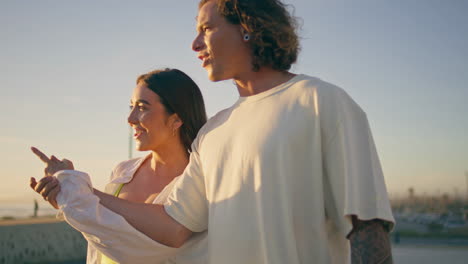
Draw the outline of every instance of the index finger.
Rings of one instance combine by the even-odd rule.
[[[31,147],[32,152],[41,160],[46,163],[49,163],[50,161],[50,159],[43,153],[38,149],[34,147]]]

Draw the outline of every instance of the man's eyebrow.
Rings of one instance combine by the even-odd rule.
[[[197,32],[201,32],[202,28],[203,28],[204,24],[198,24],[198,22],[196,28]]]
[[[202,31],[203,27],[210,26],[210,23],[208,22],[203,22],[199,24],[197,24],[197,30],[198,32]]]

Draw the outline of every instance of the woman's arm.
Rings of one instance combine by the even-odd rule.
[[[136,259],[142,259],[143,264],[145,257],[151,257],[153,263],[157,259],[166,259],[172,254],[176,247],[180,247],[190,236],[192,232],[171,218],[165,211],[162,205],[142,204],[129,202],[112,196],[93,189],[88,175],[77,171],[73,171],[73,164],[67,160],[60,161],[53,156],[49,157],[36,148],[32,148],[33,153],[47,165],[45,171],[46,176],[38,182],[32,177],[29,186],[39,193],[56,208],[60,209],[59,213],[69,224],[82,233],[89,243],[108,256],[125,263],[126,258],[131,257],[132,263],[138,263]],[[49,175],[54,175],[58,171],[57,178]]]
[[[148,204],[131,202],[102,192],[93,188],[94,194],[98,197],[101,205],[122,216],[130,224],[136,229],[159,243],[172,247],[180,247],[190,237],[192,232],[176,221],[166,213],[162,205],[156,204]],[[38,182],[33,178],[31,178],[30,187],[43,196],[45,200],[49,202],[54,208],[59,209],[56,198],[60,190],[60,185],[56,177],[48,176],[43,178]],[[83,204],[76,204],[77,207],[83,207]]]
[[[179,247],[190,237],[192,232],[176,221],[166,213],[162,205],[137,203],[127,201],[104,193],[94,189],[92,190],[100,199],[100,203],[112,211],[122,216],[135,228],[155,241],[171,247]],[[49,157],[35,147],[31,147],[32,152],[42,161],[47,165],[44,171],[46,176],[38,182],[32,177],[30,183],[31,188],[42,195],[53,207],[58,208],[56,198],[60,191],[60,187],[55,177],[50,176],[62,170],[70,170],[69,172],[74,169],[72,162],[66,159],[60,161],[54,156]],[[78,200],[75,200],[75,205],[84,206],[83,202],[80,204]],[[91,182],[86,174],[87,184],[91,187]],[[62,172],[62,179],[66,182],[67,177]],[[73,209],[68,204],[67,208]],[[69,193],[73,198],[73,193]]]
[[[94,194],[98,196],[102,205],[125,218],[129,224],[152,239],[158,242],[168,246],[177,248],[183,245],[186,240],[191,236],[192,232],[169,216],[164,209],[163,205],[157,204],[150,204],[131,202],[127,200],[121,199],[94,189]]]
[[[73,227],[82,233],[92,247],[94,247],[107,256],[121,263],[155,263],[166,260],[177,252],[177,249],[157,242],[136,229],[131,225],[120,215],[108,209],[99,202],[100,198],[93,194],[93,189],[88,175],[82,172],[69,170],[59,172],[56,177],[60,182],[61,190],[57,198],[57,202],[59,206],[59,216],[61,216]]]

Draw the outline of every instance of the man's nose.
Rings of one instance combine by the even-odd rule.
[[[200,49],[201,51],[204,45],[203,40],[201,34],[197,34],[197,35],[192,43],[192,50],[196,52],[200,51]]]

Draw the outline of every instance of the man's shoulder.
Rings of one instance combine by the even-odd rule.
[[[222,110],[217,113],[213,116],[208,119],[206,123],[202,126],[198,132],[196,137],[192,145],[192,151],[197,151],[197,150],[199,146],[204,140],[205,136],[228,120],[231,112],[232,112],[233,106],[230,107]]]
[[[301,89],[296,92],[301,96],[306,96],[313,105],[317,105],[323,115],[327,116],[330,114],[336,114],[355,113],[359,115],[365,114],[361,107],[354,100],[348,93],[347,91],[337,85],[322,80],[316,77],[312,77],[307,75],[301,74],[295,84],[295,89]]]
[[[307,91],[315,93],[318,93],[318,95],[331,96],[343,96],[347,94],[344,89],[336,85],[316,77],[311,76],[304,74],[298,74],[294,86]]]
[[[336,85],[318,78],[303,74],[298,74],[294,79],[294,81],[291,85],[290,89],[288,89],[290,95],[301,99],[301,101],[306,101],[313,105],[317,104],[320,106],[333,104],[332,105],[338,104],[343,101],[352,100],[346,91],[342,88]]]
[[[231,106],[231,107],[226,108],[218,112],[213,116],[208,119],[204,126],[200,129],[200,133],[199,134],[205,133],[209,131],[215,127],[219,126],[219,124],[225,122],[229,117],[234,107],[235,106]]]

